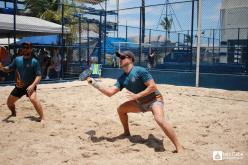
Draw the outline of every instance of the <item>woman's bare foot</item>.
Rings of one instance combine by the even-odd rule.
[[[172,152],[174,153],[179,153],[183,152],[184,148],[183,146],[180,146],[176,148],[177,149]]]
[[[42,119],[40,122],[43,128],[45,127],[45,120]]]
[[[44,126],[45,128],[45,119],[44,118],[40,118],[40,122],[43,128]]]

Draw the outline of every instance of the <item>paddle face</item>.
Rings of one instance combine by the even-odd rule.
[[[79,76],[79,80],[81,81],[83,81],[87,80],[87,78],[91,76],[92,72],[92,70],[88,69],[84,70]]]

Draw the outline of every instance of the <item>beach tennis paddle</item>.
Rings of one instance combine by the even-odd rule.
[[[88,69],[84,70],[81,74],[80,72],[79,79],[80,81],[84,81],[88,79],[91,75],[92,74],[92,70]]]

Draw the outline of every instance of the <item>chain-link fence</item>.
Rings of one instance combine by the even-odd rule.
[[[154,68],[160,69],[181,70],[195,70],[196,58],[197,32],[198,0],[193,1],[164,1],[164,3],[152,4],[145,5],[145,23],[142,23],[142,7],[137,7],[129,6],[126,8],[121,8],[119,11],[118,37],[125,40],[133,44],[138,44],[140,47],[134,50],[140,65],[149,66],[149,55],[154,52],[156,55]],[[244,1],[210,0],[212,1],[202,0],[202,10],[201,53],[200,58],[201,67],[201,72],[220,73],[233,73],[238,74],[247,73],[247,45],[248,39],[247,35],[248,25],[246,18],[248,9],[247,5]],[[146,50],[142,51],[143,47],[142,44],[150,44],[151,51]],[[145,24],[145,28],[141,25]],[[125,21],[120,20],[125,18]]]
[[[17,56],[22,55],[21,50],[21,45],[24,41],[33,43],[33,54],[40,62],[44,79],[47,78],[68,78],[76,76],[85,68],[92,63],[100,63],[107,67],[118,67],[118,60],[115,56],[116,51],[132,50],[136,56],[136,64],[152,69],[173,70],[180,70],[195,71],[196,61],[198,0],[163,0],[147,1],[143,4],[139,1],[109,1],[94,5],[75,3],[72,1],[58,1],[54,2],[38,0],[38,1],[25,0],[25,1],[14,0],[13,2],[0,1],[1,24],[0,26],[1,62],[6,65]],[[248,72],[248,4],[243,0],[232,1],[228,0],[202,0],[202,24],[200,58],[200,72],[244,74]],[[13,80],[13,75],[9,74],[1,75],[1,80]],[[55,68],[54,63],[60,63],[60,67]]]

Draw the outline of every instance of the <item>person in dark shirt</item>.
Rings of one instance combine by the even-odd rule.
[[[1,47],[0,45],[0,65],[5,65],[9,64],[11,59],[9,55],[8,50],[7,51],[6,47]],[[5,81],[8,76],[8,73],[3,73],[5,72],[0,71],[0,81]]]
[[[10,94],[7,101],[8,108],[9,108],[11,112],[11,116],[15,117],[16,113],[15,102],[20,99],[23,95],[26,95],[30,100],[39,115],[40,122],[44,123],[44,116],[42,107],[37,97],[36,92],[37,85],[38,85],[41,79],[41,71],[40,66],[38,60],[33,57],[32,56],[32,47],[31,43],[24,43],[23,46],[22,52],[22,56],[19,56],[15,58],[12,62],[12,63],[7,66],[3,67],[4,66],[0,66],[0,70],[7,72],[16,71],[16,85],[15,87]]]
[[[51,57],[49,55],[48,51],[44,51],[44,55],[41,65],[42,71],[42,75],[45,77],[46,76],[48,67],[51,65]]]
[[[174,144],[176,149],[176,152],[180,152],[183,148],[179,142],[173,129],[170,123],[165,119],[164,112],[164,103],[162,95],[157,88],[156,84],[151,75],[146,69],[142,67],[134,66],[134,55],[131,51],[126,51],[122,53],[117,52],[116,56],[120,58],[120,66],[124,72],[117,80],[114,86],[109,88],[101,86],[101,84],[97,82],[92,78],[88,78],[88,82],[94,87],[104,94],[110,97],[122,90],[125,87],[128,91],[127,95],[128,101],[122,104],[118,108],[118,114],[124,129],[124,134],[121,136],[130,136],[130,132],[128,122],[128,113],[148,112],[148,111],[152,112],[157,123],[162,129],[164,132]]]
[[[155,51],[152,52],[152,53],[148,55],[148,68],[150,69],[154,67],[155,59]]]

